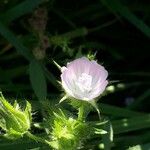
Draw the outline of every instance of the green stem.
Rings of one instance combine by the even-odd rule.
[[[26,136],[31,139],[37,142],[38,142],[50,145],[49,141],[47,141],[47,140],[40,137],[38,137],[32,134],[28,131],[27,133],[26,131]]]
[[[82,104],[79,108],[78,115],[78,120],[83,121],[84,119],[84,106]]]

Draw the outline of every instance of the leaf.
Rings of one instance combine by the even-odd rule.
[[[150,27],[147,25],[140,19],[131,12],[130,11],[127,7],[123,5],[120,1],[116,0],[101,0],[101,2],[105,5],[112,11],[116,13],[118,13],[126,19],[131,23],[134,25],[143,32],[146,36],[150,37]]]
[[[147,90],[135,100],[132,104],[127,107],[131,109],[136,109],[140,107],[142,104],[144,100],[148,99],[149,96],[150,98],[150,89]]]
[[[40,150],[40,147],[36,147],[38,148],[29,149],[32,150]]]
[[[48,80],[53,86],[57,88],[57,90],[60,90],[60,87],[55,76],[47,69],[45,67],[44,72],[45,70],[45,75]]]
[[[150,143],[146,143],[148,144],[138,145],[131,147],[128,149],[126,150],[150,150]]]
[[[111,150],[113,139],[113,131],[112,126],[110,122],[109,122],[105,124],[103,129],[107,131],[107,134],[102,135],[102,139],[104,146],[105,150]]]
[[[34,60],[30,62],[29,69],[30,78],[31,84],[35,93],[39,100],[41,100],[41,101],[46,99],[47,93],[47,88],[46,81],[44,73],[42,66],[38,61]]]
[[[106,130],[95,128],[95,134],[100,134],[101,135],[109,133],[106,131]]]
[[[29,121],[29,125],[31,121],[32,123],[32,112],[31,114],[32,109],[31,105],[27,100],[26,105],[26,107],[24,112],[26,117],[28,118],[30,122]]]
[[[135,135],[136,134],[131,134],[125,135],[127,134],[120,136],[116,136],[114,139],[114,143],[119,146],[120,145],[123,147],[121,148],[125,147],[127,148],[127,147],[140,144],[142,143],[146,143],[149,142],[150,136],[150,132],[148,131],[146,132],[141,132]]]
[[[0,20],[2,20],[4,24],[8,24],[12,21],[20,17],[21,16],[30,12],[35,8],[41,3],[44,1],[42,0],[31,0],[33,1],[29,0],[26,0],[16,6],[8,10],[7,12],[0,16]]]
[[[150,115],[148,114],[149,115],[145,115],[141,116],[128,119],[124,119],[113,121],[112,120],[113,131],[114,129],[114,134],[126,133],[126,132],[139,130],[141,129],[150,128]]]
[[[0,149],[5,150],[11,150],[9,149],[14,150],[16,149],[16,146],[18,150],[26,150],[37,147],[41,146],[41,143],[38,143],[30,140],[26,138],[22,138],[14,141],[12,143],[12,141],[5,138],[1,138],[0,141]]]
[[[16,39],[16,36],[6,27],[0,22],[0,34],[5,38],[15,47],[18,52],[24,56],[27,60],[31,60],[34,59],[33,55],[31,53],[28,48],[25,47],[17,37]]]
[[[120,117],[132,117],[144,115],[144,113],[134,111],[128,110],[127,109],[114,106],[108,105],[109,104],[100,103],[99,106],[100,110],[101,108],[101,113],[104,114],[115,116]]]

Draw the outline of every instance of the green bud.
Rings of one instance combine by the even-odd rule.
[[[89,51],[88,55],[87,53],[87,58],[90,60],[94,60],[96,56],[96,52],[94,53],[91,51]]]
[[[3,97],[2,93],[0,93],[0,126],[6,133],[5,132],[4,136],[10,139],[16,139],[22,137],[30,128],[32,119],[31,112],[31,105],[27,100],[26,108],[23,110],[21,110],[16,100],[13,106]]]
[[[51,137],[51,141],[49,141],[50,146],[55,149],[58,150],[64,150],[68,149],[70,150],[74,150],[78,149],[82,147],[82,142],[83,144],[84,140],[90,136],[91,132],[89,132],[90,130],[89,125],[84,122],[82,122],[77,119],[75,119],[71,117],[67,117],[67,116],[60,108],[60,112],[54,113],[54,121],[52,126]]]

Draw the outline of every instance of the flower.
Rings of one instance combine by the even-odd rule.
[[[62,71],[61,78],[62,86],[66,92],[67,95],[76,99],[88,101],[92,100],[99,96],[101,94],[102,94],[106,87],[108,83],[107,79],[108,73],[103,66],[102,66],[95,61],[94,60],[90,61],[88,58],[84,57],[77,59],[69,63],[67,63],[67,67],[62,67],[61,70]]]

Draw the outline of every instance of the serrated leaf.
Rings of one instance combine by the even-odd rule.
[[[27,101],[26,107],[24,112],[25,114],[25,115],[29,121],[29,126],[31,121],[32,123],[32,115],[31,111],[32,109],[31,104]]]

